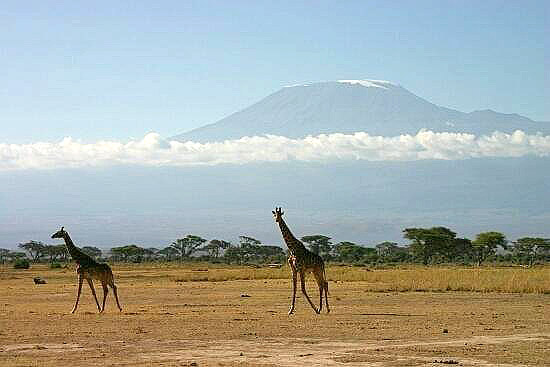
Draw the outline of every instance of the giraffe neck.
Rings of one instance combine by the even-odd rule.
[[[283,238],[288,248],[291,253],[296,253],[297,250],[305,249],[305,247],[292,233],[282,218],[278,221],[278,222]]]
[[[76,263],[80,264],[87,263],[91,263],[95,262],[90,256],[84,253],[74,245],[74,244],[68,233],[65,233],[63,237],[65,241],[66,246],[69,253]]]

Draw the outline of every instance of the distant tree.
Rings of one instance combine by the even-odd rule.
[[[38,262],[43,255],[44,257],[44,253],[46,248],[44,244],[45,243],[43,243],[39,241],[35,241],[31,240],[31,241],[24,243],[19,243],[18,247],[28,252],[30,257],[33,262]]]
[[[27,254],[23,252],[13,251],[9,251],[9,252],[6,256],[8,260],[8,261],[13,262],[19,259],[26,258],[27,256]]]
[[[281,261],[283,260],[285,256],[285,252],[284,251],[281,247],[277,246],[269,245],[263,245],[258,247],[257,255],[259,256],[262,262],[273,261]]]
[[[241,263],[243,258],[241,248],[236,246],[232,246],[225,250],[223,257],[226,262],[230,264],[232,263],[236,263],[240,264]]]
[[[398,243],[385,241],[376,245],[375,247],[379,256],[382,257],[388,257],[392,256],[399,246]]]
[[[456,233],[445,227],[433,227],[429,229],[421,228],[407,228],[403,231],[405,238],[411,240],[410,249],[414,257],[421,260],[424,265],[430,264],[437,255],[441,257],[448,258],[452,252],[455,244]]]
[[[0,263],[3,264],[4,264],[7,259],[10,252],[10,250],[6,249],[0,248]]]
[[[85,246],[81,248],[82,252],[83,252],[88,255],[95,259],[100,258],[102,255],[102,250],[96,247],[92,246]]]
[[[144,248],[144,250],[143,255],[146,261],[151,261],[156,259],[158,255],[160,250],[156,248]]]
[[[332,248],[331,238],[323,235],[311,235],[307,236],[301,237],[301,241],[307,243],[310,250],[311,251],[321,256],[324,260],[328,260],[332,251],[333,247]]]
[[[243,260],[244,261],[258,260],[260,256],[260,249],[261,241],[251,237],[245,236],[239,236],[240,244],[240,253]]]
[[[174,247],[170,246],[167,247],[158,251],[158,255],[163,256],[166,260],[171,261],[178,257],[179,252]]]
[[[49,258],[50,262],[54,262],[58,260],[58,258],[61,259],[66,259],[67,257],[68,252],[65,245],[63,244],[59,244],[61,245],[45,245],[44,250],[44,254],[48,256],[49,256]]]
[[[505,237],[503,233],[497,232],[492,231],[488,232],[479,233],[476,238],[472,243],[476,259],[477,265],[479,266],[489,257],[495,254],[496,250],[499,246],[505,249],[507,248],[507,242]]]
[[[203,245],[207,240],[195,235],[188,235],[182,239],[178,239],[170,245],[177,250],[179,255],[180,261],[183,261],[184,258],[187,259]]]
[[[516,259],[520,260],[527,259],[528,265],[532,266],[537,256],[546,252],[550,250],[550,239],[538,238],[524,237],[519,239],[512,243],[512,251]]]
[[[220,250],[224,250],[230,247],[232,243],[223,240],[213,239],[207,245],[203,247],[204,250],[208,252],[209,256],[212,258],[218,258],[220,253]]]
[[[450,260],[456,262],[460,261],[463,263],[469,263],[472,258],[474,257],[475,253],[474,248],[472,244],[472,241],[466,238],[457,238],[453,240],[454,246],[450,250],[447,256]]]
[[[133,261],[140,262],[142,257],[144,253],[144,249],[136,245],[127,245],[125,246],[115,247],[110,250],[115,260],[120,260],[126,262]]]
[[[334,251],[339,260],[345,262],[357,262],[363,259],[372,259],[377,256],[377,251],[373,248],[364,247],[351,242],[344,241],[339,243],[334,246]]]

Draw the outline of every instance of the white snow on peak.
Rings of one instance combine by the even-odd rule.
[[[388,81],[380,80],[370,80],[364,79],[366,80],[338,80],[339,83],[342,83],[354,85],[360,85],[366,87],[373,87],[385,89],[388,89],[388,86],[393,86],[394,84]]]
[[[338,80],[335,82],[339,83],[355,85],[360,85],[366,87],[374,87],[378,88],[387,89],[391,86],[395,86],[395,84],[391,82],[382,80],[362,79],[364,80]],[[318,83],[295,84],[286,86],[283,88],[302,87],[307,87],[319,84],[327,83],[329,82],[316,82]]]

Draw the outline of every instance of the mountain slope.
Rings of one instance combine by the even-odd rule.
[[[488,110],[465,113],[433,104],[417,96],[400,86],[386,81],[368,80],[343,80],[285,87],[247,108],[231,115],[215,123],[198,128],[174,137],[175,140],[214,141],[266,134],[281,135],[295,138],[324,133],[349,133],[364,131],[372,135],[392,136],[406,133],[413,134],[424,128],[436,131],[467,132],[478,134],[487,134],[496,130],[510,132],[519,129],[532,133],[539,131],[548,132],[547,124],[535,122],[525,117],[514,114],[503,114]]]

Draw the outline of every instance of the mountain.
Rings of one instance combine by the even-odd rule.
[[[372,135],[393,136],[403,134],[415,134],[422,128],[435,131],[466,132],[477,134],[488,134],[494,131],[509,132],[519,129],[531,133],[541,132],[550,133],[550,124],[537,122],[516,114],[504,114],[489,110],[477,111],[466,113],[436,105],[417,96],[401,86],[386,81],[374,80],[341,80],[330,82],[323,82],[285,87],[258,102],[215,123],[195,129],[171,138],[177,140],[191,140],[200,142],[236,139],[245,136],[272,134],[296,138],[324,133],[350,133],[363,131]]]

